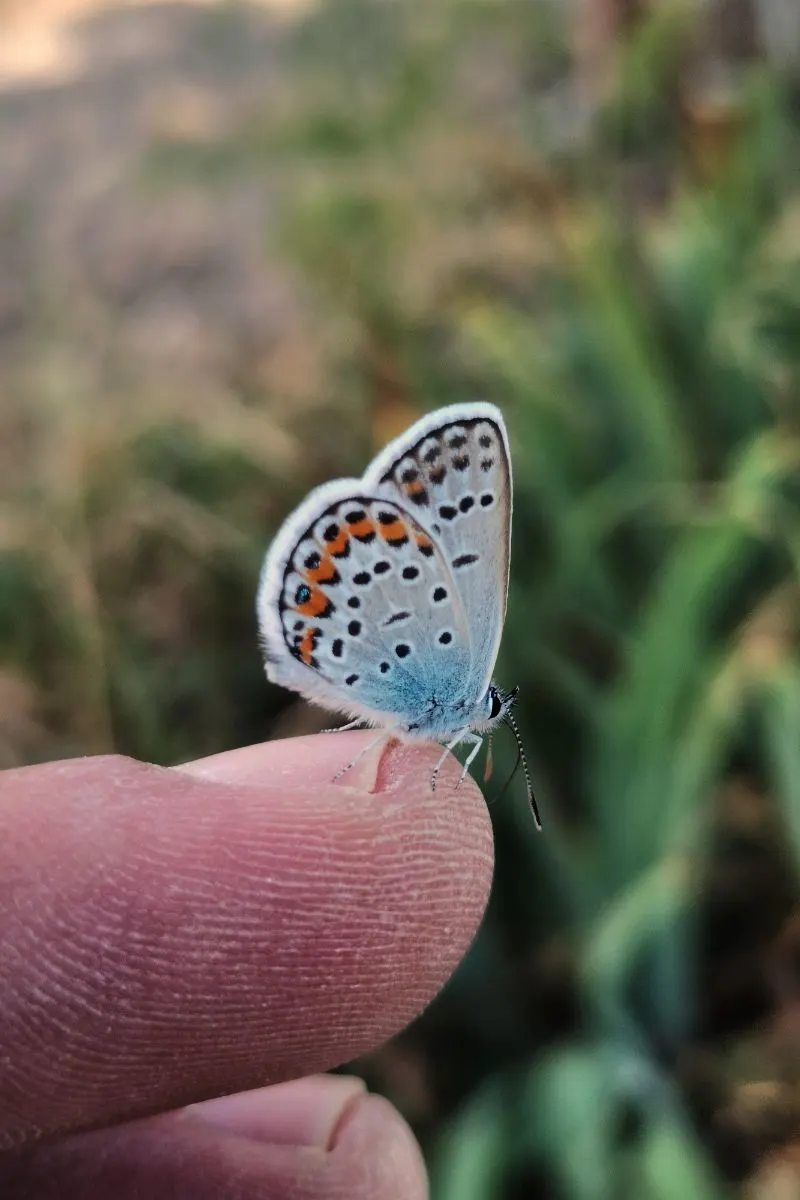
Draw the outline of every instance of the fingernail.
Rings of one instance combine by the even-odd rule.
[[[383,747],[374,772],[374,782],[371,790],[375,793],[392,793],[401,800],[411,786],[417,794],[423,786],[422,796],[427,796],[431,804],[440,804],[443,797],[459,778],[461,769],[457,760],[451,755],[444,757],[439,774],[439,788],[436,792],[432,786],[433,771],[442,754],[442,747],[433,742],[403,742],[391,738]],[[474,782],[469,776],[467,786],[474,786]]]
[[[349,1111],[366,1093],[365,1084],[355,1077],[319,1076],[276,1085],[266,1088],[219,1098],[189,1107],[185,1110],[188,1115],[215,1127],[261,1143],[331,1149],[337,1130],[346,1118]]]
[[[202,780],[236,786],[258,788],[300,788],[336,786],[362,795],[393,792],[402,795],[406,781],[412,783],[422,771],[430,780],[430,773],[440,754],[440,748],[431,743],[405,743],[390,735],[373,745],[378,731],[367,731],[311,735],[249,746],[183,764],[173,768]],[[448,771],[458,767],[453,759],[450,766],[446,760],[439,777],[443,788],[447,781]]]

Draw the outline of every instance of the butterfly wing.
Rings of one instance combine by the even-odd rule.
[[[341,480],[316,489],[286,522],[267,553],[256,604],[269,678],[322,704],[380,724],[412,726],[447,680],[468,675],[471,659],[469,633],[459,592],[444,553],[407,507],[388,497],[370,495],[361,480]]]
[[[411,509],[444,557],[457,585],[473,646],[465,692],[478,698],[490,682],[499,648],[506,609],[509,573],[512,502],[512,475],[507,435],[501,411],[491,404],[475,403],[444,408],[419,421],[374,459],[364,478],[364,486]]]

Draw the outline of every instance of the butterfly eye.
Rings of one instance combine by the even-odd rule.
[[[491,705],[490,712],[490,719],[495,719],[500,713],[503,707],[503,702],[497,689],[492,688],[490,691],[490,701]]]

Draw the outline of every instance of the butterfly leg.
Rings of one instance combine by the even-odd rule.
[[[357,728],[365,723],[364,718],[359,717],[347,723],[347,724],[335,727],[329,727],[321,730],[320,733],[341,732],[352,730]]]
[[[435,791],[439,773],[449,753],[467,736],[474,737],[467,728],[460,731],[445,747],[436,765],[433,770],[431,778],[431,790]]]
[[[456,786],[460,787],[467,775],[470,767],[481,747],[483,743],[483,738],[479,735],[470,731],[464,735],[464,741],[468,738],[472,740],[472,748],[469,753],[463,767],[461,775]]]
[[[396,731],[397,725],[388,729],[381,729],[377,736],[363,747],[355,757],[338,771],[333,777],[332,782],[338,781],[342,776],[356,765],[362,757],[379,744],[390,737]]]

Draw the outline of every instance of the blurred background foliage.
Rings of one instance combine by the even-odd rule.
[[[424,1143],[438,1200],[671,1200],[800,1196],[800,184],[800,11],[792,0],[347,0],[326,4],[82,4],[76,17],[65,0],[46,69],[15,72],[13,7],[0,60],[0,478],[0,760],[3,766],[111,749],[165,764],[264,737],[318,729],[326,719],[265,684],[257,652],[252,600],[261,556],[284,515],[316,482],[361,471],[370,455],[423,411],[457,400],[488,397],[505,409],[513,443],[516,491],[512,585],[499,680],[521,685],[520,715],[546,830],[536,838],[516,782],[493,807],[498,861],[491,908],[473,949],[444,994],[408,1032],[353,1067],[400,1106]],[[487,792],[491,802],[513,761],[509,747]]]

